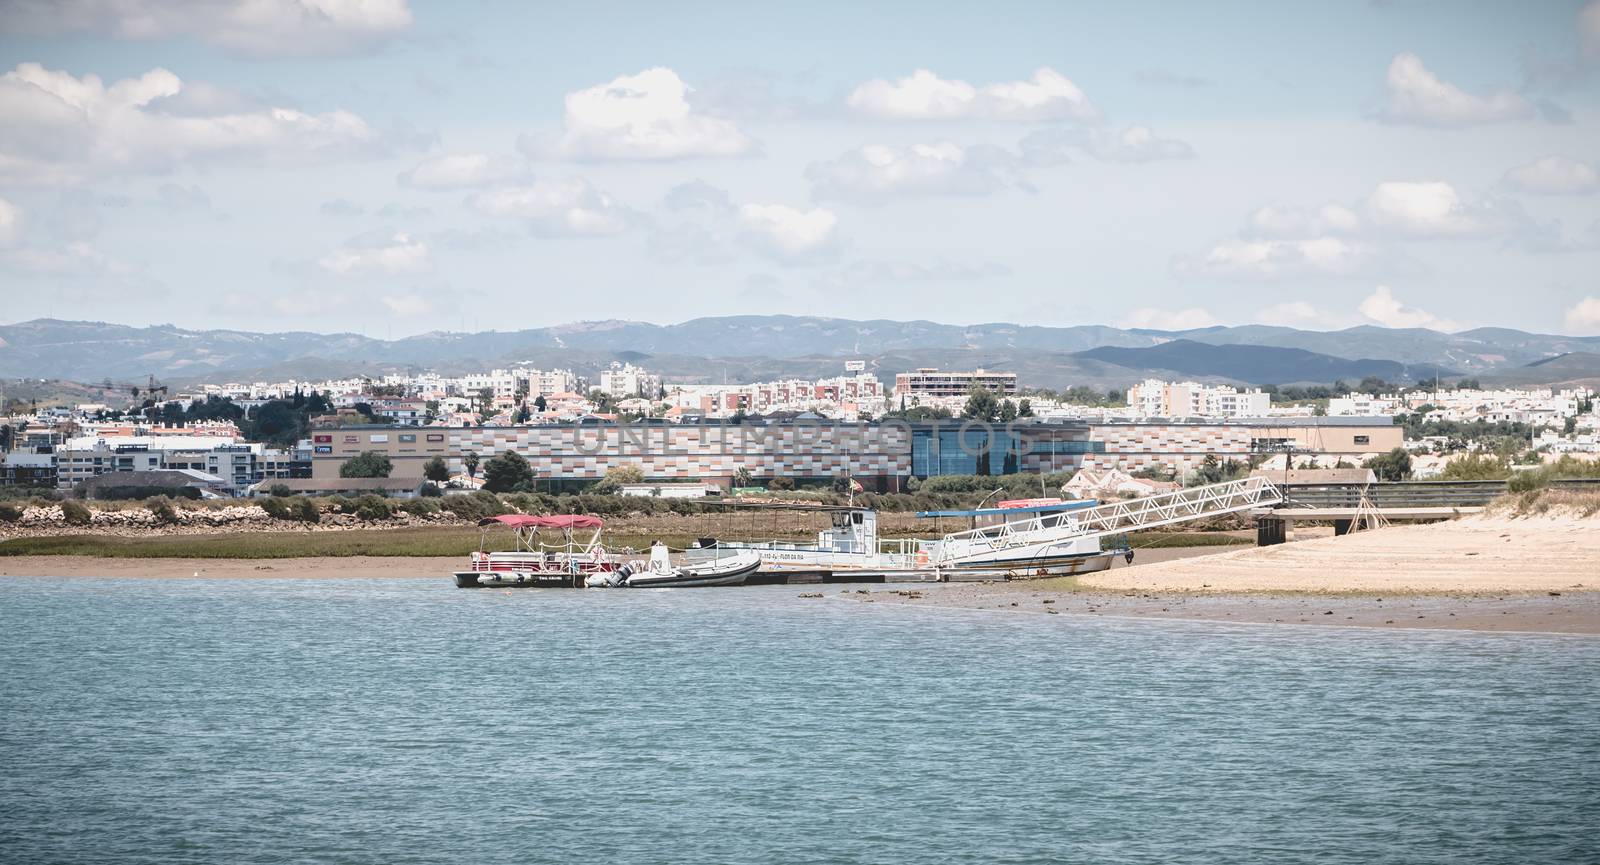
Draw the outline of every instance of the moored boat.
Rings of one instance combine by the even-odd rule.
[[[607,551],[601,540],[604,522],[598,517],[582,515],[557,515],[543,516],[515,514],[480,519],[480,549],[472,553],[469,568],[452,574],[458,588],[549,588],[582,587],[591,576],[614,573],[622,562]],[[507,551],[486,550],[489,530],[498,526],[510,528],[515,539],[515,549]],[[560,533],[556,543],[545,543],[542,529]],[[587,538],[580,537],[579,532],[589,532]]]
[[[591,587],[676,588],[731,586],[742,584],[761,567],[761,557],[750,551],[721,550],[713,547],[708,550],[692,550],[690,560],[678,565],[673,565],[668,547],[658,542],[652,546],[649,561],[625,565],[613,574],[599,574],[589,577],[585,584]]]

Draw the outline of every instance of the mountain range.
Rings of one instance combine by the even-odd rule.
[[[191,330],[168,325],[137,327],[97,322],[41,319],[0,326],[0,378],[139,381],[151,375],[168,383],[326,377],[429,369],[448,374],[518,364],[569,368],[590,376],[614,361],[631,361],[682,382],[731,382],[837,374],[846,358],[865,360],[883,379],[920,366],[1016,370],[1025,386],[1119,388],[1150,376],[1245,384],[1325,383],[1374,375],[1398,382],[1459,374],[1523,384],[1600,380],[1600,337],[1570,337],[1488,327],[1458,333],[1365,326],[1327,332],[1259,325],[1168,331],[1097,326],[1046,327],[996,323],[962,326],[923,321],[857,320],[771,315],[700,318],[669,326],[627,321],[595,321],[524,330],[471,333],[432,332],[390,341],[342,333]]]

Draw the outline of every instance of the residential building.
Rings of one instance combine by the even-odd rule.
[[[1270,413],[1270,395],[1258,389],[1240,391],[1229,385],[1207,385],[1192,381],[1171,383],[1156,379],[1148,379],[1130,388],[1127,394],[1127,403],[1133,414],[1139,417],[1182,418],[1203,418],[1260,417]]]
[[[971,372],[941,371],[936,368],[919,368],[914,371],[897,374],[894,389],[895,398],[909,407],[908,399],[915,396],[951,397],[966,396],[973,387],[981,387],[1003,396],[1015,395],[1018,389],[1017,374],[1008,372],[996,372],[979,369]]]
[[[599,390],[616,397],[643,397],[653,399],[661,392],[662,380],[660,376],[630,364],[624,364],[613,362],[608,369],[601,373],[599,379]]]

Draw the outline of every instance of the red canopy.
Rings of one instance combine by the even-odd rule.
[[[544,516],[516,514],[485,518],[479,521],[479,526],[486,526],[495,523],[499,523],[515,528],[599,529],[604,522],[598,517],[583,515],[558,515]]]

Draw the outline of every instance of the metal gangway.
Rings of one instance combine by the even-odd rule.
[[[1279,504],[1283,500],[1279,489],[1264,477],[1255,476],[1064,512],[1052,513],[946,535],[938,545],[937,565],[958,565],[963,559],[1034,546],[1097,538]]]

